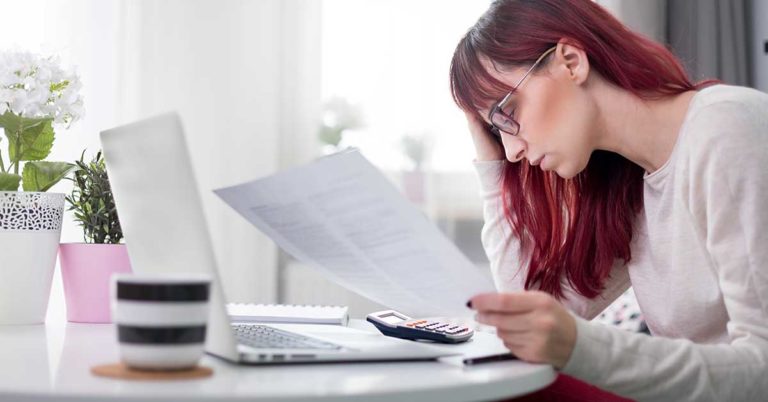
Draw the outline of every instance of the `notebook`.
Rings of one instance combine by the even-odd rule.
[[[342,306],[302,305],[270,304],[228,303],[226,308],[232,322],[289,323],[323,324],[342,325],[347,325],[349,317],[348,312],[348,307]]]

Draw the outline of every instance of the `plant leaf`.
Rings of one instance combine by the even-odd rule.
[[[0,116],[0,126],[6,129],[14,132],[18,130],[19,125],[23,123],[25,129],[35,127],[47,121],[52,121],[52,118],[47,117],[45,118],[33,118],[21,117],[17,115],[10,111],[5,111],[7,112]]]
[[[54,140],[54,132],[50,120],[29,128],[25,127],[21,137],[21,142],[20,155],[16,156],[16,142],[10,140],[13,136],[9,138],[9,151],[11,160],[36,161],[45,159],[50,153]]]
[[[5,130],[5,134],[9,141],[9,157],[11,161],[22,160],[26,161],[35,160],[43,160],[49,155],[54,141],[54,131],[52,127],[53,118],[30,118],[20,117],[10,112],[7,112],[0,117],[0,124]],[[24,128],[20,139],[21,144],[18,156],[17,154],[17,141],[16,134],[20,127]]]
[[[0,191],[18,191],[19,184],[21,180],[21,176],[15,174],[9,173],[4,173],[0,172]]]
[[[27,162],[24,167],[23,174],[23,191],[39,191],[43,192],[47,190],[58,182],[76,166],[72,164],[63,162],[34,161],[36,162]]]
[[[76,164],[73,176],[74,186],[70,195],[66,200],[70,204],[76,220],[83,229],[85,242],[97,243],[119,243],[122,235],[113,196],[111,191],[104,161],[100,151],[91,161],[84,161],[85,150]]]

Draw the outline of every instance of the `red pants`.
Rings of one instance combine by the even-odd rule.
[[[628,402],[633,401],[601,389],[587,383],[563,374],[559,374],[554,382],[548,387],[536,392],[517,398],[507,400],[507,402],[602,402]]]

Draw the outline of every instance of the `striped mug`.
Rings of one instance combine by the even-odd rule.
[[[112,316],[116,327],[121,359],[126,366],[136,369],[149,370],[180,370],[194,368],[204,353],[205,336],[209,312],[209,297],[211,280],[209,276],[197,274],[137,274],[116,274],[112,276]]]

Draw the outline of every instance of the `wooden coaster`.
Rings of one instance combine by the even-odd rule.
[[[91,367],[91,373],[98,376],[120,379],[131,380],[155,380],[159,381],[170,380],[182,380],[202,378],[211,376],[213,372],[212,368],[201,366],[197,366],[191,369],[166,371],[140,370],[130,368],[121,363],[100,365]]]

